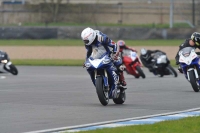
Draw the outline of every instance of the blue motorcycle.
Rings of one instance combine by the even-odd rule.
[[[122,86],[118,84],[117,88],[119,91],[117,97],[113,98],[113,94],[112,84],[110,78],[110,76],[112,75],[108,74],[112,72],[107,68],[111,68],[117,70],[113,64],[112,60],[107,52],[100,57],[101,58],[95,59],[92,57],[90,57],[86,60],[85,65],[86,69],[90,72],[91,72],[94,77],[94,83],[99,100],[100,101],[102,105],[106,106],[109,102],[109,99],[113,99],[113,102],[116,104],[122,104],[125,102],[126,96],[125,90]],[[114,82],[118,82],[119,78],[118,78],[114,80],[116,81]]]
[[[190,82],[192,87],[195,92],[199,92],[200,86],[200,81],[199,77],[200,73],[200,60],[198,56],[195,52],[195,49],[191,47],[186,47],[182,49],[179,52],[179,57],[180,55],[179,59],[180,65],[182,69],[184,74],[185,74],[186,79]]]

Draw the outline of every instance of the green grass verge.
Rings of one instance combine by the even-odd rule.
[[[176,64],[175,60],[170,60],[170,62],[171,66],[176,67],[178,67]]]
[[[114,128],[98,129],[99,130],[84,131],[80,133],[199,133],[200,131],[200,117],[198,116],[199,117],[194,117],[184,118],[179,120],[165,121],[153,124],[141,125],[130,126]]]
[[[68,60],[70,59],[66,60],[52,59],[15,59],[11,60],[13,64],[18,65],[34,66],[82,66],[84,61],[85,60]]]
[[[41,40],[0,40],[0,46],[84,46],[84,45],[81,39],[48,39],[44,40],[45,39]],[[130,46],[176,46],[178,47],[183,41],[184,40],[125,40],[127,45]],[[118,40],[114,40],[115,42]]]
[[[84,61],[85,60],[72,60],[66,59],[68,60],[60,59],[62,60],[58,59],[12,59],[14,60],[10,60],[14,63],[12,64],[19,65],[34,66],[82,66]],[[176,66],[175,64],[175,60],[171,60],[171,65],[175,67]]]

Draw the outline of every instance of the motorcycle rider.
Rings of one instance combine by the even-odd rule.
[[[118,40],[117,43],[118,44],[120,48],[120,52],[124,51],[123,50],[123,49],[127,49],[131,50],[135,52],[136,52],[138,51],[134,49],[129,47],[126,45],[124,40]]]
[[[117,44],[120,48],[119,53],[120,51],[120,56],[122,59],[122,53],[124,49],[126,49],[130,50],[134,52],[136,52],[138,51],[133,48],[129,47],[126,45],[124,40],[119,40],[118,39]],[[121,74],[123,75],[123,72]],[[122,78],[123,77],[125,76],[122,76]],[[132,65],[131,63],[130,65]]]
[[[179,49],[177,53],[175,58],[176,62],[176,65],[179,65],[178,69],[180,73],[183,73],[182,69],[179,64],[180,64],[179,61],[179,51],[184,48],[187,47],[194,47],[196,50],[196,48],[200,49],[200,33],[196,32],[194,32],[193,34],[192,32],[191,38],[186,39],[184,42],[185,43],[182,43],[179,47]],[[200,52],[195,52],[199,55],[200,55]]]
[[[81,34],[81,37],[85,45],[85,47],[87,51],[86,56],[86,61],[90,56],[94,56],[94,53],[97,53],[95,57],[93,58],[98,58],[103,54],[106,52],[112,53],[112,54],[111,58],[113,59],[113,63],[116,67],[118,71],[117,72],[122,71],[124,70],[124,66],[122,65],[122,61],[120,57],[119,56],[119,48],[117,44],[109,38],[108,37],[107,35],[97,30],[95,30],[89,27],[88,27],[84,29]],[[109,67],[111,68],[106,68],[111,71],[107,71],[112,73],[110,73],[112,80],[111,78],[113,85],[113,96],[116,97],[120,91],[117,88],[118,81],[117,83],[118,78],[118,74],[116,74],[116,71],[115,67]],[[123,77],[119,76],[119,80],[121,84],[122,85],[124,86],[127,85],[122,83],[126,83]],[[88,71],[94,85],[95,85],[95,80],[92,72]]]
[[[150,72],[151,72],[155,73],[153,74],[156,75],[156,72],[154,66],[154,62],[152,62],[153,56],[152,58],[152,54],[158,52],[162,52],[163,54],[167,54],[165,52],[158,50],[147,50],[144,48],[142,48],[140,52],[140,59],[144,66],[148,68]]]

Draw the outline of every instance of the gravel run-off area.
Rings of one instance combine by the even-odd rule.
[[[83,47],[79,46],[1,46],[1,50],[7,52],[10,58],[13,59],[84,59],[86,54],[86,50],[84,46]],[[174,59],[176,54],[178,50],[178,46],[135,46],[131,48],[135,48],[138,52],[139,55],[140,53],[140,49],[143,48],[154,50],[158,49],[163,51],[167,53],[169,59]]]

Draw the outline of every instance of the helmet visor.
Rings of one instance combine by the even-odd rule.
[[[200,37],[196,37],[195,39],[195,43],[196,45],[200,45]]]
[[[84,43],[87,44],[89,43],[89,40],[83,40]]]

